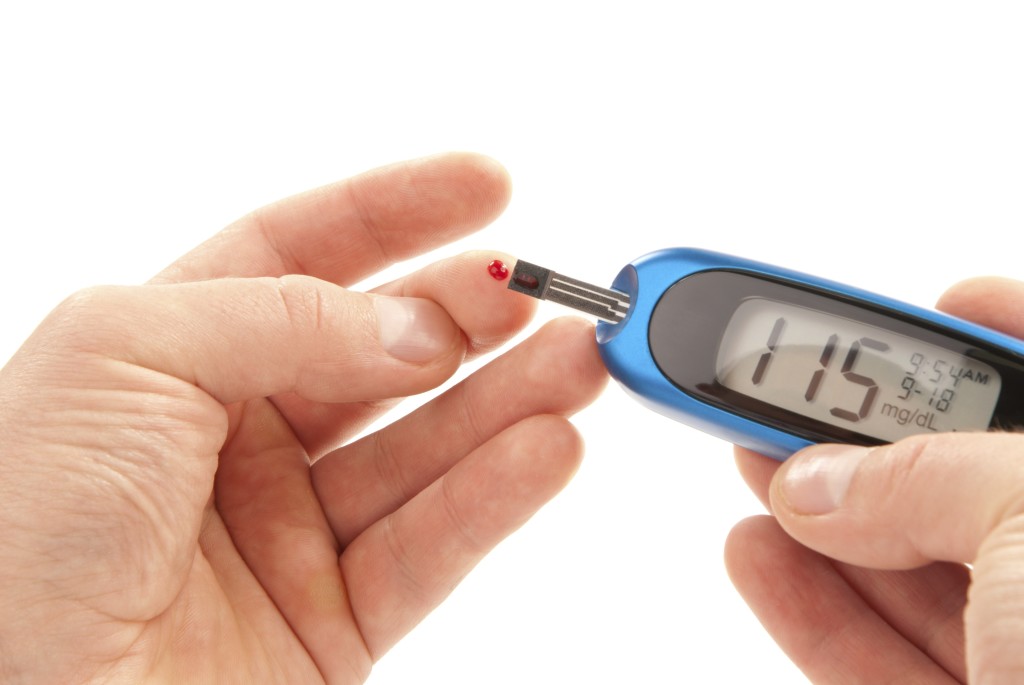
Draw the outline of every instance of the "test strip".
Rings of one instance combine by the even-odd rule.
[[[625,317],[630,307],[630,297],[622,292],[601,287],[559,274],[549,269],[520,260],[516,264],[508,285],[509,289],[543,300],[555,302],[610,323],[620,323]]]

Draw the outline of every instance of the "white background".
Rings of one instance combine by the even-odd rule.
[[[0,10],[0,272],[4,311],[0,355],[6,359],[46,312],[68,293],[92,283],[138,283],[231,220],[269,201],[391,161],[452,149],[484,151],[506,164],[516,184],[512,206],[494,226],[430,258],[474,248],[500,249],[596,283],[608,283],[626,261],[658,247],[689,244],[777,262],[928,306],[954,280],[987,272],[1021,277],[1024,162],[1024,17],[1018,3],[749,1],[693,2],[405,2],[278,3],[5,2]],[[559,498],[488,558],[448,601],[377,666],[370,683],[802,682],[732,589],[720,560],[723,539],[734,522],[761,510],[734,471],[729,446],[644,410],[611,386],[576,422],[588,442],[588,457],[578,477]],[[563,313],[546,304],[541,318]]]

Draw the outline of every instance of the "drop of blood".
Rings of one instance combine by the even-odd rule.
[[[493,260],[488,266],[488,273],[496,280],[500,281],[504,280],[508,277],[509,273],[508,267],[500,260]]]

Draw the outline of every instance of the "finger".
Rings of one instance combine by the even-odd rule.
[[[308,457],[286,423],[267,399],[256,399],[241,404],[234,434],[220,451],[215,490],[216,507],[240,556],[318,667],[327,682],[363,682],[370,671],[370,661],[357,628],[338,566],[339,550],[311,486]]]
[[[430,300],[376,296],[350,292],[324,281],[304,276],[288,276],[277,279],[227,279],[169,286],[107,287],[83,291],[58,307],[31,344],[64,351],[81,360],[116,359],[194,384],[224,404],[289,391],[320,401],[363,400],[407,395],[435,386],[455,370],[463,356],[465,342],[457,326],[440,306]]]
[[[832,562],[836,571],[883,620],[960,682],[966,682],[966,674],[963,612],[965,607],[970,579],[969,569],[961,564],[935,563],[921,568],[899,571],[887,571],[867,569],[838,562]]]
[[[972,279],[955,285],[939,299],[938,308],[949,313],[1014,336],[1019,338],[1024,337],[1024,309],[1019,304],[1024,301],[1024,283],[1010,279],[987,277]]]
[[[559,417],[538,416],[523,421],[490,440],[395,513],[373,525],[347,548],[341,559],[342,571],[351,593],[353,607],[369,651],[376,660],[432,610],[491,548],[519,527],[566,484],[576,470],[582,455],[582,441],[567,421]]]
[[[494,220],[508,203],[511,186],[507,171],[491,158],[467,153],[451,153],[387,166],[277,202],[242,218],[168,267],[152,281],[156,283],[184,282],[229,277],[281,276],[287,274],[306,274],[343,285],[351,285],[391,263],[416,255],[472,232]]]
[[[466,362],[492,350],[504,343],[524,328],[534,314],[536,300],[518,295],[508,290],[504,283],[496,281],[487,273],[486,266],[495,258],[511,264],[515,259],[499,252],[470,252],[431,265],[404,278],[377,289],[373,293],[425,299],[438,303],[449,315],[461,331],[465,341]],[[312,402],[294,394],[274,397],[274,403],[286,418],[312,459],[318,459],[327,451],[342,444],[389,408],[394,403],[376,401],[326,405]]]
[[[608,377],[597,352],[591,323],[568,317],[550,322],[530,339],[477,372],[458,385],[397,422],[314,463],[313,482],[338,541],[344,546],[376,520],[394,511],[442,475],[467,454],[512,425],[534,414],[570,415],[592,401],[603,388]]]
[[[953,678],[883,620],[837,572],[830,561],[797,543],[783,532],[770,517],[760,516],[742,522],[730,533],[726,548],[726,563],[732,581],[760,621],[792,660],[814,683],[955,683]]]

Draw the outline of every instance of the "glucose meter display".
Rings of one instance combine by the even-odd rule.
[[[822,311],[765,298],[757,297],[743,300],[732,315],[721,338],[715,365],[717,381],[725,388],[812,419],[891,442],[915,433],[988,429],[999,397],[1002,377],[992,366],[933,344]]]

